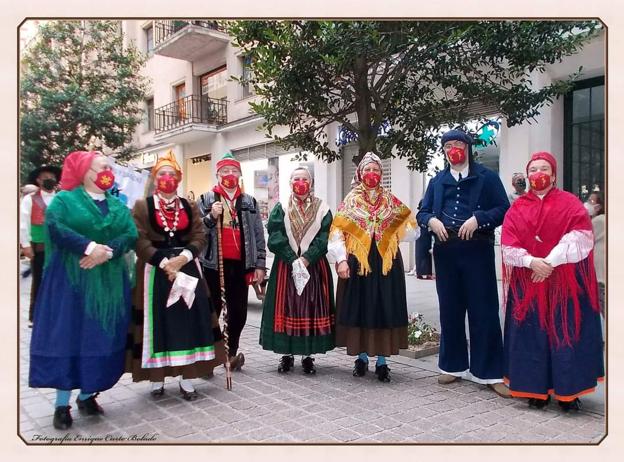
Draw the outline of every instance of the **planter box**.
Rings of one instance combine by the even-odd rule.
[[[434,345],[432,346],[428,346],[421,349],[411,350],[413,349],[400,349],[399,355],[407,357],[414,359],[416,359],[432,355],[439,354],[439,345]]]

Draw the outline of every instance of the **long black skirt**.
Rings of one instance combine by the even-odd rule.
[[[350,272],[350,279],[339,279],[337,290],[337,346],[347,346],[347,354],[354,355],[365,352],[371,355],[382,355],[387,356],[399,353],[399,349],[408,347],[407,340],[408,317],[404,268],[400,250],[396,254],[391,268],[387,275],[382,274],[382,258],[374,241],[370,248],[368,260],[371,270],[367,276],[358,275],[359,265],[355,256],[349,254],[348,261]]]

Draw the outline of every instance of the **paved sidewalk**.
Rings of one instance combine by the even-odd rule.
[[[26,442],[46,444],[53,438],[64,443],[121,442],[148,444],[152,442],[243,443],[263,442],[306,443],[517,443],[596,443],[605,435],[605,426],[603,390],[583,400],[585,407],[580,413],[563,414],[555,404],[541,411],[529,409],[525,400],[502,399],[483,386],[467,381],[441,386],[437,383],[436,357],[417,360],[396,356],[388,360],[392,373],[392,383],[381,384],[371,371],[363,378],[354,378],[351,373],[353,358],[340,349],[316,357],[317,375],[303,375],[298,358],[293,373],[277,374],[278,355],[262,350],[258,344],[260,304],[251,293],[249,319],[241,340],[241,348],[247,360],[242,372],[235,373],[233,391],[226,391],[223,368],[216,369],[214,379],[194,381],[200,399],[190,403],[182,400],[175,379],[167,383],[165,396],[155,402],[149,395],[149,383],[134,384],[127,373],[113,389],[101,394],[98,400],[105,409],[105,416],[81,416],[72,400],[74,424],[70,431],[57,431],[52,426],[54,390],[28,388],[28,349],[31,331],[27,326],[27,306],[30,278],[22,280],[21,292],[20,367],[20,433]],[[435,297],[434,283],[407,277],[410,306],[414,297],[426,300]]]

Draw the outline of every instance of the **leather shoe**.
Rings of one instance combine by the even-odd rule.
[[[360,377],[364,376],[368,370],[368,362],[366,362],[359,358],[357,358],[354,363],[353,376]]]
[[[76,398],[76,402],[79,410],[84,411],[89,415],[103,414],[104,412],[103,408],[98,404],[95,398],[99,395],[99,393],[95,393],[83,401],[78,397]]]
[[[180,383],[179,388],[183,398],[184,399],[188,401],[192,401],[198,398],[198,394],[197,394],[196,390],[190,391],[191,392],[184,390],[184,389]]]
[[[53,425],[55,429],[64,430],[68,429],[72,426],[73,420],[70,412],[71,406],[58,406],[55,410],[53,421]]]
[[[245,362],[245,357],[243,353],[238,353],[236,356],[230,357],[230,366],[231,370],[233,370],[240,371]]]
[[[441,374],[438,378],[438,383],[444,385],[445,385],[461,380],[461,377],[450,374]]]
[[[512,397],[509,389],[504,383],[500,382],[499,383],[489,384],[486,386],[492,390],[500,396],[504,398],[510,398]]]

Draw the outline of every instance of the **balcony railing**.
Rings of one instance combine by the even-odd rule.
[[[170,38],[179,31],[190,26],[196,26],[211,30],[224,31],[217,21],[195,20],[156,20],[154,26],[154,45],[157,46]]]
[[[220,125],[227,123],[227,101],[223,100],[213,99],[206,96],[193,95],[189,95],[165,106],[160,107],[155,110],[155,135],[161,134],[171,130],[193,124]]]

